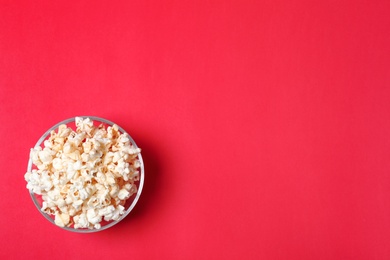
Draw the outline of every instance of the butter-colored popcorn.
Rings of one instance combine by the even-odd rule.
[[[34,193],[42,195],[42,211],[48,214],[54,215],[55,224],[62,227],[73,225],[74,229],[81,228],[97,229],[101,228],[100,222],[104,219],[105,221],[118,220],[125,211],[124,205],[126,200],[138,191],[135,182],[139,180],[139,171],[140,163],[137,157],[141,149],[133,147],[127,134],[121,134],[117,125],[110,126],[106,129],[103,125],[96,127],[91,119],[75,117],[76,127],[75,131],[65,125],[60,125],[57,132],[52,131],[49,138],[44,141],[44,146],[31,149],[30,156],[33,164],[38,168],[24,174],[28,189]]]

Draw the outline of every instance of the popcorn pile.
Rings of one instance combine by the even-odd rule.
[[[27,182],[27,189],[42,196],[43,201],[41,210],[50,215],[55,215],[55,223],[61,227],[74,225],[74,228],[101,229],[101,221],[118,220],[125,211],[124,205],[127,199],[138,191],[135,182],[139,181],[139,172],[140,162],[137,157],[141,149],[133,147],[128,136],[119,132],[117,124],[106,128],[102,125],[96,127],[89,118],[75,117],[76,131],[65,125],[59,125],[57,133],[52,131],[50,137],[44,141],[44,148],[40,147],[31,148],[30,157],[37,169],[27,172],[24,177]]]

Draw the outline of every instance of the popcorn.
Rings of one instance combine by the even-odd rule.
[[[130,194],[129,191],[128,191],[125,189],[121,189],[118,194],[118,198],[121,200],[123,200],[127,199]]]
[[[99,223],[100,221],[101,223],[102,216],[98,215],[95,210],[96,209],[91,208],[87,210],[87,218],[89,222],[90,223],[94,225]]]
[[[97,229],[101,228],[101,221],[118,220],[125,211],[124,205],[126,200],[138,191],[135,182],[139,181],[139,169],[141,165],[138,157],[141,149],[133,147],[128,135],[120,132],[117,125],[110,126],[106,128],[102,125],[96,127],[89,118],[75,117],[76,131],[64,125],[59,125],[57,132],[52,131],[49,138],[43,142],[44,146],[32,148],[30,152],[30,157],[33,163],[37,167],[24,175],[29,190],[42,196],[43,201],[41,211],[54,216],[55,224],[62,227],[73,225],[74,229],[80,228]]]
[[[55,214],[55,224],[61,227],[63,227],[69,224],[70,220],[70,218],[69,214],[63,213],[59,213],[58,210]]]
[[[51,150],[52,151],[50,148],[44,148],[44,150],[38,152],[38,156],[40,160],[43,164],[47,164],[51,163],[52,159],[53,159],[52,156]]]

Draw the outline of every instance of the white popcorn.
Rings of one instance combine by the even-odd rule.
[[[141,165],[139,160],[135,160],[133,164],[134,168],[139,168]]]
[[[124,212],[124,207],[121,205],[120,205],[114,210],[112,218],[114,220],[118,220],[120,217]]]
[[[111,187],[110,194],[111,197],[117,197],[119,192],[119,188],[118,185],[115,184],[110,186]]]
[[[118,162],[121,158],[121,156],[119,152],[115,152],[113,155],[112,160],[114,163]]]
[[[76,229],[79,228],[87,228],[89,227],[89,223],[87,219],[86,213],[82,213],[79,215],[77,215],[73,217],[75,223],[74,226]]]
[[[137,191],[137,186],[133,183],[139,180],[139,173],[137,169],[141,166],[137,157],[141,150],[132,146],[128,135],[120,133],[117,125],[109,126],[106,130],[103,125],[95,127],[92,120],[76,117],[75,121],[76,127],[75,131],[65,125],[60,125],[57,132],[52,131],[50,137],[44,141],[44,147],[39,146],[31,149],[30,156],[33,163],[37,168],[26,173],[24,177],[27,183],[27,188],[34,193],[42,195],[42,211],[55,216],[55,223],[62,227],[73,225],[74,229],[81,228],[97,229],[101,228],[100,222],[104,219],[105,221],[118,220],[125,211],[124,205],[126,200]]]
[[[81,144],[83,145],[84,153],[88,154],[88,152],[89,154],[92,148],[92,144],[88,138],[85,143]]]
[[[59,191],[58,189],[54,189],[47,192],[47,194],[48,198],[52,201],[57,201],[60,197],[61,196]]]
[[[51,163],[52,159],[53,159],[52,157],[51,150],[48,148],[43,149],[45,150],[39,151],[38,156],[41,162],[45,164],[47,164]]]
[[[75,203],[72,197],[68,196],[66,196],[65,201],[67,205],[68,203],[68,205],[73,203],[74,204]],[[81,203],[82,205],[82,202],[80,199]]]
[[[90,158],[89,154],[85,153],[84,152],[81,156],[81,160],[84,162],[88,162],[90,159]]]
[[[121,200],[124,200],[128,198],[130,194],[126,189],[121,189],[118,194],[118,198]]]
[[[99,223],[98,223],[94,225],[95,230],[96,229],[100,229],[101,228],[101,224]]]
[[[61,227],[63,227],[69,224],[70,219],[69,214],[56,212],[55,215],[55,224]]]
[[[77,130],[88,134],[89,135],[90,135],[92,130],[93,130],[93,123],[91,119],[87,118],[83,120],[82,118],[76,116],[75,121],[77,128]]]
[[[59,212],[57,210],[54,221],[55,222],[57,226],[64,227],[65,225],[64,221],[63,221]]]
[[[88,193],[87,189],[83,188],[81,190],[80,188],[79,195],[80,199],[83,200],[87,199],[89,196],[89,191]]]
[[[81,155],[79,150],[75,150],[74,152],[68,154],[68,157],[73,160],[76,161],[81,160]]]
[[[110,221],[112,219],[113,215],[113,214],[115,211],[115,207],[111,205],[110,205],[106,207],[103,207],[103,208],[99,210],[98,215],[99,213],[99,216],[103,217],[105,221]]]
[[[55,203],[58,207],[63,208],[66,204],[65,199],[64,201],[63,197],[59,197]]]
[[[106,165],[110,164],[113,160],[114,154],[115,153],[109,152],[107,153],[106,154],[103,160],[103,164]]]
[[[63,167],[62,160],[60,158],[56,158],[52,161],[52,165],[55,170],[61,170]]]
[[[38,146],[39,147],[32,148],[30,151],[30,157],[34,164],[36,164],[36,165],[41,163],[41,162],[38,155],[39,152],[42,151],[42,147]]]
[[[105,175],[106,181],[109,185],[114,185],[116,182],[115,178],[113,174],[109,172],[110,173],[106,173]]]
[[[68,154],[74,151],[75,149],[74,145],[70,142],[68,142],[64,145],[63,149],[64,153]]]
[[[75,164],[74,162],[72,166],[74,171],[75,169],[76,171],[81,170],[83,166],[82,167],[82,162],[80,160],[76,161]]]
[[[69,136],[69,134],[73,131],[69,128],[64,124],[63,124],[59,126],[58,129],[58,136],[61,137],[65,137]]]
[[[87,218],[90,223],[94,225],[100,222],[101,222],[102,217],[97,214],[95,209],[91,208],[87,210]]]

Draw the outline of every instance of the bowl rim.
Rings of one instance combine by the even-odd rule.
[[[140,178],[138,187],[136,195],[133,200],[131,204],[125,212],[118,220],[114,220],[103,226],[99,229],[86,229],[88,228],[77,229],[69,227],[63,227],[56,225],[54,219],[50,217],[50,215],[42,211],[41,207],[39,202],[35,196],[36,194],[30,190],[29,191],[31,197],[35,205],[40,213],[48,220],[53,224],[58,227],[72,232],[79,233],[92,233],[102,231],[107,229],[117,224],[123,220],[133,209],[137,203],[141,195],[144,183],[144,177],[145,173],[144,168],[144,164],[141,153],[139,153],[138,156],[140,163]],[[117,124],[113,122],[103,118],[95,116],[76,116],[62,121],[56,124],[47,130],[39,139],[33,148],[40,146],[51,132],[52,131],[57,129],[60,125],[75,122],[76,117],[82,118],[84,119],[88,118],[95,122],[96,121],[112,126],[113,124],[117,125],[121,133],[127,134],[132,144],[135,148],[139,148],[138,147],[133,139],[130,134]],[[30,155],[29,157],[27,172],[31,172],[32,168],[32,161]]]

